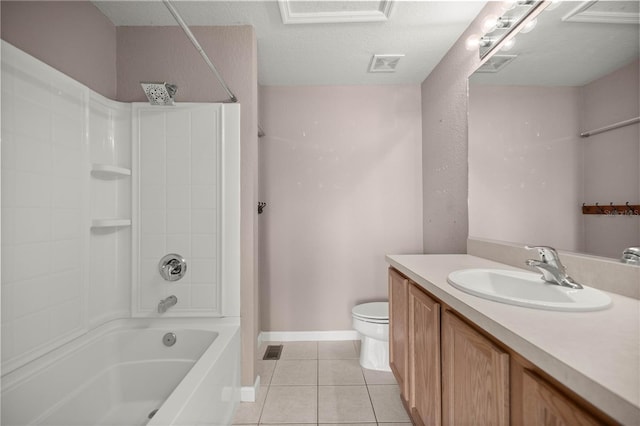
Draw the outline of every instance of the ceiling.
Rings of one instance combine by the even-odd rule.
[[[253,25],[256,34],[258,49],[258,80],[261,85],[351,85],[419,84],[423,81],[485,5],[485,1],[322,1],[249,1],[245,0],[227,1],[177,1],[172,2],[189,26]],[[116,26],[155,26],[178,25],[160,0],[130,1],[92,1]],[[404,55],[397,64],[395,72],[368,73],[373,54]],[[359,8],[371,9],[363,14],[372,18],[376,22],[343,22],[360,18]],[[285,18],[300,23],[284,24],[281,6],[286,11]],[[333,23],[306,23],[329,19]]]

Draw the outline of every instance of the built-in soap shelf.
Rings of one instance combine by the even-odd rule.
[[[94,163],[92,164],[91,173],[92,176],[103,179],[112,179],[127,176],[131,176],[131,169],[115,166],[107,164]]]
[[[131,226],[131,220],[122,218],[100,218],[98,219],[93,219],[91,224],[91,228],[105,228],[122,227]]]
[[[131,169],[102,163],[93,163],[91,166],[91,175],[99,179],[106,180],[112,180],[124,177],[131,176]],[[110,217],[106,218],[96,218],[91,221],[91,229],[99,229],[112,228],[127,227],[131,226],[131,219],[123,218],[117,218]]]

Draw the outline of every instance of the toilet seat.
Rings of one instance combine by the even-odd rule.
[[[366,322],[380,324],[388,324],[389,320],[388,307],[388,302],[373,302],[369,303],[366,303],[355,306],[352,310],[352,314],[353,318]]]
[[[357,316],[354,315],[353,318],[360,321],[375,324],[388,324],[389,322],[389,320],[377,320],[368,318],[364,318]]]

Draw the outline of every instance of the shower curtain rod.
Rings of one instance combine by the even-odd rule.
[[[640,117],[637,117],[626,120],[610,125],[606,126],[593,130],[581,133],[580,132],[580,137],[586,138],[587,137],[592,136],[608,131],[616,129],[630,125],[640,122]]]
[[[218,72],[216,68],[202,48],[197,40],[174,6],[171,4],[170,0],[163,0],[163,2],[176,21],[180,26],[193,45],[200,54],[208,66],[231,99],[222,102],[229,103],[235,103],[239,101],[231,91]]]

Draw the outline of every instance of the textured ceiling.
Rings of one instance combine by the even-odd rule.
[[[258,45],[258,80],[261,85],[344,85],[417,84],[422,82],[485,5],[485,1],[402,1],[394,2],[389,21],[383,22],[359,23],[299,24],[283,25],[278,1],[176,1],[172,2],[189,26],[206,26],[251,24],[255,29]],[[177,25],[161,1],[94,1],[97,7],[117,26]],[[394,73],[367,73],[373,54],[404,54]],[[327,2],[306,2],[305,7],[315,3],[331,3]]]

